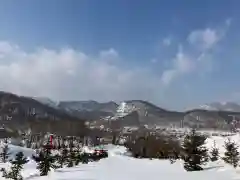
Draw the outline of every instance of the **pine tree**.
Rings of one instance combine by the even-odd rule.
[[[82,154],[78,151],[76,152],[75,165],[78,165],[81,161],[82,163]]]
[[[28,161],[26,157],[23,156],[25,155],[21,152],[20,152],[16,154],[15,160],[12,160],[10,161],[12,165],[11,164],[11,169],[8,173],[5,169],[2,170],[3,174],[3,178],[4,177],[8,179],[18,180],[22,180],[23,179],[20,173],[23,168],[23,165],[27,163]]]
[[[60,155],[57,156],[57,161],[59,164],[61,168],[62,168],[64,164],[67,159],[68,155],[68,149],[67,148],[63,148],[61,151]]]
[[[74,162],[76,159],[76,153],[72,150],[74,149],[70,148],[67,160],[67,167],[73,167],[74,166]]]
[[[84,164],[88,164],[89,160],[89,158],[90,158],[88,153],[84,152],[82,155],[82,163]]]
[[[3,163],[7,163],[5,162],[7,161],[10,154],[9,152],[9,148],[7,143],[4,143],[4,144],[1,150],[0,156]]]
[[[238,165],[239,159],[240,161],[239,156],[238,147],[235,142],[231,142],[229,138],[228,141],[226,141],[224,146],[226,150],[225,154],[224,152],[224,157],[222,159],[227,163],[233,165],[233,166],[235,169]]]
[[[197,171],[202,170],[204,169],[200,166],[205,163],[208,159],[207,150],[204,146],[206,138],[205,136],[199,135],[197,134],[195,130],[191,130],[193,131],[185,137],[184,140],[182,150],[183,148],[184,157],[183,155],[184,164],[184,168],[188,171]]]
[[[81,161],[81,163],[86,164],[88,163],[90,158],[88,153],[84,152],[83,153],[77,152],[76,157],[75,165],[78,165]]]
[[[48,175],[48,173],[51,169],[51,168],[55,169],[59,167],[54,164],[56,160],[56,157],[52,155],[50,146],[46,145],[42,151],[41,150],[38,156],[33,156],[33,159],[37,162],[38,166],[37,164],[37,170],[38,168],[40,172],[40,176],[44,176]]]
[[[214,140],[214,144],[210,153],[211,153],[211,158],[210,156],[211,161],[217,161],[219,157],[219,150],[216,146],[216,142]]]

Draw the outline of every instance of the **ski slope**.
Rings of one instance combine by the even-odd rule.
[[[22,174],[25,180],[157,180],[161,179],[170,180],[204,180],[202,179],[211,180],[227,180],[240,179],[240,168],[235,169],[220,160],[213,163],[211,162],[204,166],[205,170],[197,172],[186,172],[183,168],[181,160],[176,162],[177,163],[172,164],[167,160],[159,160],[139,159],[135,159],[128,156],[124,147],[118,146],[109,145],[104,147],[109,150],[109,158],[103,159],[98,162],[92,162],[88,164],[81,164],[78,166],[71,168],[64,168],[53,171],[47,176],[43,177],[39,176],[38,170],[36,170],[36,166],[35,162],[31,161],[25,165]],[[214,140],[216,140],[221,152],[224,152],[224,148],[220,146],[222,146],[227,138],[219,137],[210,137],[207,142],[207,147],[211,147]],[[236,135],[230,138],[236,141],[236,142],[240,143],[240,135]],[[27,151],[23,153],[28,154],[34,151],[25,148],[20,150]],[[12,146],[11,147],[13,152],[19,150],[18,147]],[[0,167],[7,167],[9,164],[0,164]],[[4,178],[0,177],[1,180],[4,180]]]

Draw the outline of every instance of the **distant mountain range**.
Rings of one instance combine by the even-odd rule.
[[[2,124],[12,124],[10,122],[15,122],[13,124],[22,124],[27,120],[33,119],[40,121],[47,121],[51,120],[56,121],[68,121],[66,120],[88,121],[95,125],[109,125],[109,124],[118,126],[139,126],[146,125],[150,126],[177,127],[190,127],[205,128],[228,129],[239,126],[240,114],[240,107],[238,104],[229,102],[227,103],[213,103],[200,106],[197,108],[183,112],[172,111],[161,108],[149,102],[140,100],[133,100],[125,101],[119,104],[112,101],[110,102],[102,103],[95,101],[65,101],[55,102],[48,98],[28,97],[19,96],[6,92],[0,92],[0,121]]]
[[[143,125],[156,126],[160,126],[187,127],[212,128],[223,129],[227,129],[232,128],[233,124],[232,123],[234,119],[237,123],[233,125],[238,126],[238,120],[240,120],[240,105],[232,102],[222,103],[216,103],[218,102],[203,105],[184,112],[170,111],[166,109],[161,108],[149,102],[140,100],[129,100],[118,104],[114,102],[100,103],[96,101],[67,101],[59,102],[56,108],[66,111],[72,115],[90,121],[97,121],[97,125],[104,124],[109,121],[115,121],[114,123],[118,124],[118,126],[136,126]]]
[[[200,109],[210,110],[217,111],[227,111],[240,112],[240,105],[236,103],[232,102],[215,102],[211,103],[202,105],[199,106]]]

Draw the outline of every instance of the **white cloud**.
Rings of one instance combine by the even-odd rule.
[[[100,52],[98,57],[87,55],[82,52],[70,48],[58,50],[44,49],[39,49],[33,52],[28,52],[15,45],[6,42],[2,43],[0,41],[0,50],[1,54],[0,59],[0,90],[8,91],[22,95],[35,96],[46,96],[56,100],[63,99],[83,100],[92,99],[102,101],[113,100],[136,99],[143,99],[154,100],[157,94],[159,94],[160,84],[159,77],[146,68],[131,68],[127,69],[119,65],[115,65],[114,63],[109,63],[107,59],[118,58],[119,56],[116,50],[112,49]],[[104,61],[99,59],[104,58]]]
[[[179,71],[179,72],[186,73],[193,71],[195,67],[195,65],[191,59],[185,54],[181,51],[180,50],[177,54],[175,60],[174,58],[174,63],[175,69]]]
[[[231,19],[227,19],[225,22],[224,26],[221,28],[215,29],[209,28],[197,30],[192,31],[189,35],[188,34],[187,40],[194,48],[190,48],[187,52],[183,52],[182,50],[182,46],[180,46],[178,51],[175,57],[172,61],[172,67],[171,67],[163,72],[161,78],[163,84],[168,85],[173,81],[178,78],[185,74],[192,73],[196,73],[203,77],[203,75],[212,71],[213,69],[212,62],[214,54],[214,52],[209,50],[214,48],[217,43],[224,37],[227,30],[231,23]],[[197,53],[194,51],[196,47],[200,49],[200,53]]]
[[[188,39],[189,43],[190,43],[204,49],[208,49],[213,47],[220,39],[220,35],[215,29],[207,28],[203,30],[196,30],[190,33],[188,37]]]
[[[162,75],[161,78],[163,84],[165,85],[169,85],[173,79],[177,76],[178,72],[176,69],[167,69],[169,70],[165,70]]]
[[[108,49],[110,50],[104,50],[100,52],[100,57],[104,59],[104,58],[109,59],[109,58],[112,59],[118,58],[119,56],[118,52],[114,49],[112,48]]]
[[[163,43],[164,46],[170,46],[172,42],[171,38],[169,37],[165,38],[164,38],[162,43]]]
[[[154,102],[162,102],[163,95],[165,90],[164,85],[169,85],[175,80],[185,75],[194,75],[200,71],[205,73],[204,69],[211,68],[212,51],[208,51],[210,47],[213,48],[216,43],[218,43],[223,36],[219,36],[216,30],[208,28],[207,29],[194,31],[188,36],[188,40],[194,45],[198,45],[199,40],[204,46],[200,54],[194,54],[191,50],[179,48],[171,61],[171,65],[168,69],[164,69],[160,75],[155,74],[150,67],[131,67],[121,66],[121,56],[116,50],[112,48],[105,50],[99,52],[97,56],[87,55],[81,51],[69,48],[64,48],[60,50],[48,49],[43,48],[30,52],[24,50],[16,44],[12,44],[8,42],[0,42],[0,90],[8,91],[22,95],[49,97],[56,100],[64,99],[73,100],[85,100],[92,99],[100,101],[134,99],[145,99]],[[151,59],[152,63],[156,63],[157,59]],[[158,64],[160,64],[160,56]]]
[[[161,79],[163,83],[163,84],[168,85],[176,78],[183,74],[189,73],[195,70],[195,64],[192,59],[185,54],[183,52],[181,47],[180,47],[176,56],[173,60],[173,67],[164,71],[162,75]]]

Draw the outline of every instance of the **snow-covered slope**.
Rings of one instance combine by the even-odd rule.
[[[60,169],[46,177],[40,177],[26,178],[29,180],[124,180],[148,180],[146,179],[157,180],[161,179],[168,180],[200,180],[204,179],[211,180],[230,180],[235,179],[236,176],[232,170],[228,170],[222,169],[218,167],[201,172],[185,172],[182,167],[182,163],[178,162],[172,165],[166,160],[162,161],[156,160],[149,160],[145,159],[143,160],[120,156],[112,156],[107,159],[104,159],[100,161],[72,168],[68,168]]]
[[[33,97],[34,100],[36,100],[45,105],[47,105],[54,108],[58,108],[58,102],[54,102],[54,101],[48,98],[42,97]]]
[[[63,168],[53,171],[47,176],[40,177],[37,169],[36,168],[36,164],[32,161],[25,165],[22,173],[25,180],[124,180],[148,180],[146,179],[157,180],[161,179],[170,180],[200,180],[204,179],[211,180],[227,180],[240,179],[240,173],[239,168],[235,169],[225,164],[221,160],[213,163],[211,162],[206,165],[204,171],[194,172],[186,172],[183,168],[183,163],[180,161],[175,162],[177,163],[172,164],[167,160],[160,160],[138,159],[133,158],[126,155],[126,148],[120,146],[108,145],[103,147],[109,150],[109,158],[103,159],[98,162],[92,162],[88,164],[82,164],[78,166],[71,168]],[[229,137],[212,137],[207,140],[207,147],[211,147],[214,140],[215,140],[222,154],[224,150],[223,147],[224,141]],[[9,146],[12,151],[24,150],[23,151],[31,154],[31,150],[27,149],[23,149],[15,146]],[[230,137],[233,140],[238,143],[240,142],[240,135],[235,135]],[[7,164],[1,164],[0,162],[0,167],[5,167],[10,166]],[[5,180],[1,176],[0,180]]]
[[[195,108],[198,109],[211,110],[218,111],[227,111],[240,112],[240,105],[236,103],[232,102],[214,102],[212,103],[201,105],[198,107]]]
[[[9,159],[13,159],[18,152],[23,152],[23,154],[27,157],[32,157],[33,154],[34,156],[35,152],[33,149],[23,147],[17,146],[10,144],[8,145],[9,149]],[[0,144],[0,149],[5,145],[2,141]]]
[[[137,109],[133,106],[129,105],[125,102],[121,102],[117,109],[117,114],[116,112],[115,118],[117,118],[125,116],[129,114],[135,110]]]

